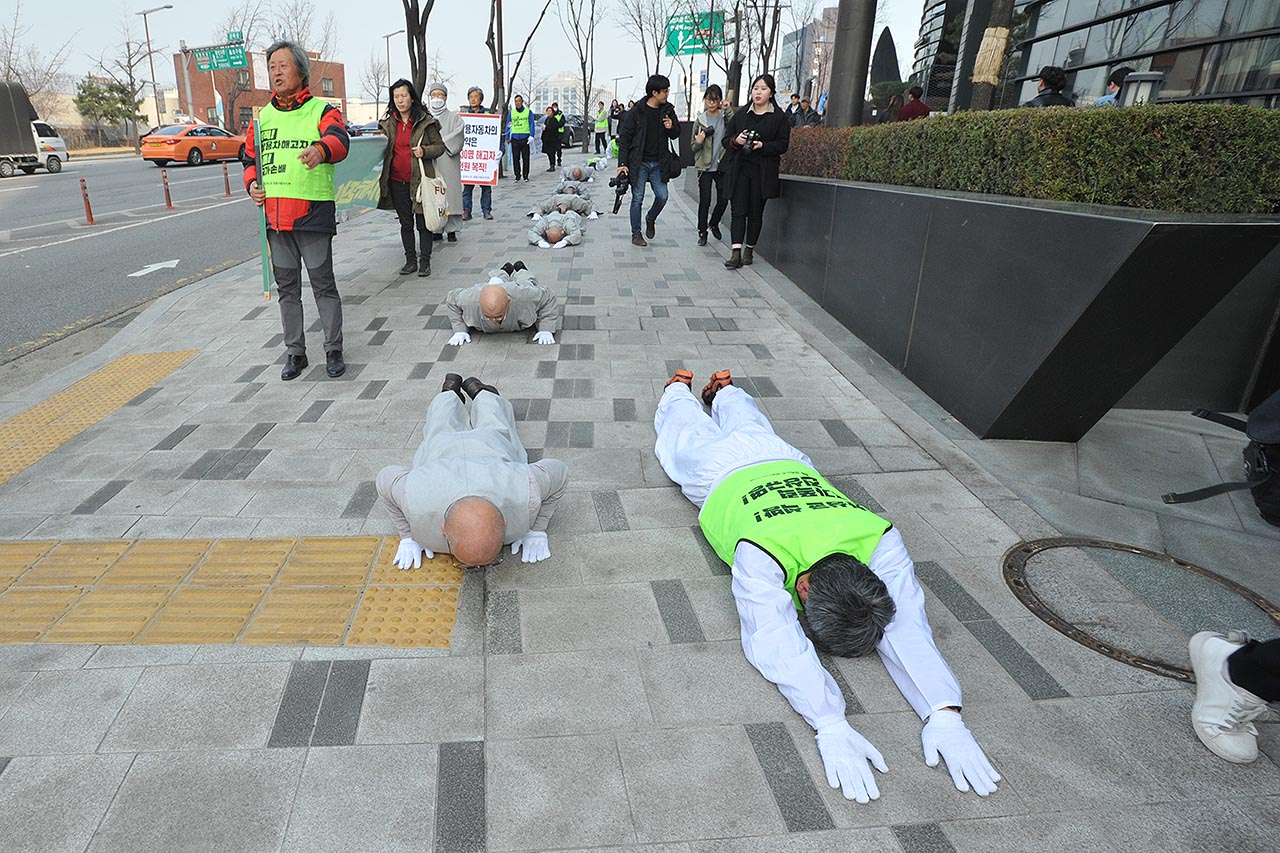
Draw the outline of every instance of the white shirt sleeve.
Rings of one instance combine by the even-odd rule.
[[[767,679],[776,685],[791,706],[815,730],[845,719],[846,702],[832,676],[823,668],[811,643],[803,632],[792,598],[783,586],[784,577],[780,566],[765,552],[747,542],[740,542],[735,550],[732,572],[732,591],[740,618],[742,646],[748,661]]]
[[[923,591],[916,578],[913,564],[897,530],[892,528],[882,538],[872,555],[869,567],[884,582],[896,608],[895,617],[886,628],[877,650],[890,675],[907,701],[922,719],[945,706],[961,706],[961,691],[957,680],[936,646],[926,614]]]

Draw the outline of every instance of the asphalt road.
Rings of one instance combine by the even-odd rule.
[[[0,180],[0,352],[0,365],[86,327],[119,315],[173,289],[257,255],[259,242],[254,210],[242,188],[240,163],[228,161],[232,197],[227,199],[221,162],[198,166],[172,165],[167,169],[174,207],[166,210],[160,169],[137,158],[77,161],[73,158],[58,175],[42,171]],[[79,179],[86,179],[96,225],[86,226]]]

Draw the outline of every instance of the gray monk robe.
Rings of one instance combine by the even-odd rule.
[[[566,233],[563,239],[565,245],[572,246],[578,245],[582,242],[583,234],[582,218],[576,213],[572,211],[564,214],[557,212],[549,214],[534,222],[527,235],[530,245],[536,245],[541,241],[545,241],[547,231],[558,227]]]
[[[479,284],[450,291],[446,298],[446,306],[452,330],[459,333],[473,328],[486,333],[512,332],[536,327],[538,331],[559,332],[561,320],[561,308],[556,294],[548,288],[537,283],[527,270],[519,270],[509,278],[501,269],[490,273],[490,283],[500,283],[512,300],[501,323],[497,323],[483,316],[480,305],[480,291],[487,285]]]
[[[589,200],[591,196],[591,186],[585,181],[577,181],[570,179],[565,179],[554,189],[554,194],[559,194],[564,193],[566,188],[572,188],[576,194]]]
[[[544,532],[567,485],[567,466],[557,459],[544,459],[530,465],[517,433],[512,405],[503,397],[483,390],[468,407],[452,391],[438,393],[428,408],[423,441],[415,454],[412,469],[389,465],[378,474],[376,487],[401,537],[410,538],[438,554],[450,551],[442,530],[445,511],[458,499],[469,496],[483,497],[498,507],[506,521],[504,544],[512,543],[531,530]]]
[[[595,212],[592,203],[589,198],[575,194],[563,193],[552,194],[548,199],[532,207],[529,215],[547,215],[558,210],[561,206],[582,216],[588,216]]]

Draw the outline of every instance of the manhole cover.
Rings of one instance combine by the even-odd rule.
[[[1025,542],[1005,554],[1003,569],[1005,580],[1017,598],[1045,623],[1079,643],[1133,667],[1183,681],[1193,681],[1187,649],[1188,638],[1197,631],[1239,629],[1260,640],[1280,637],[1280,609],[1259,595],[1204,568],[1167,555],[1124,544],[1086,538],[1062,537]]]

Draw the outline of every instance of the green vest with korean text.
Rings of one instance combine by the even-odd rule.
[[[720,559],[731,566],[737,544],[745,540],[767,552],[783,569],[785,586],[798,610],[804,610],[795,588],[798,577],[828,555],[846,553],[867,565],[878,543],[891,524],[845,496],[814,469],[792,460],[757,464],[731,473],[709,495],[699,515],[699,526]]]
[[[326,105],[323,100],[313,97],[294,110],[282,111],[269,104],[261,109],[259,116],[259,132],[260,144],[258,181],[267,196],[273,198],[289,198],[316,201],[333,201],[336,196],[334,183],[335,165],[325,162],[309,170],[297,157],[306,148],[320,139],[319,123]]]
[[[531,112],[527,107],[523,110],[518,110],[513,107],[510,112],[510,133],[514,136],[518,135],[531,136]]]

